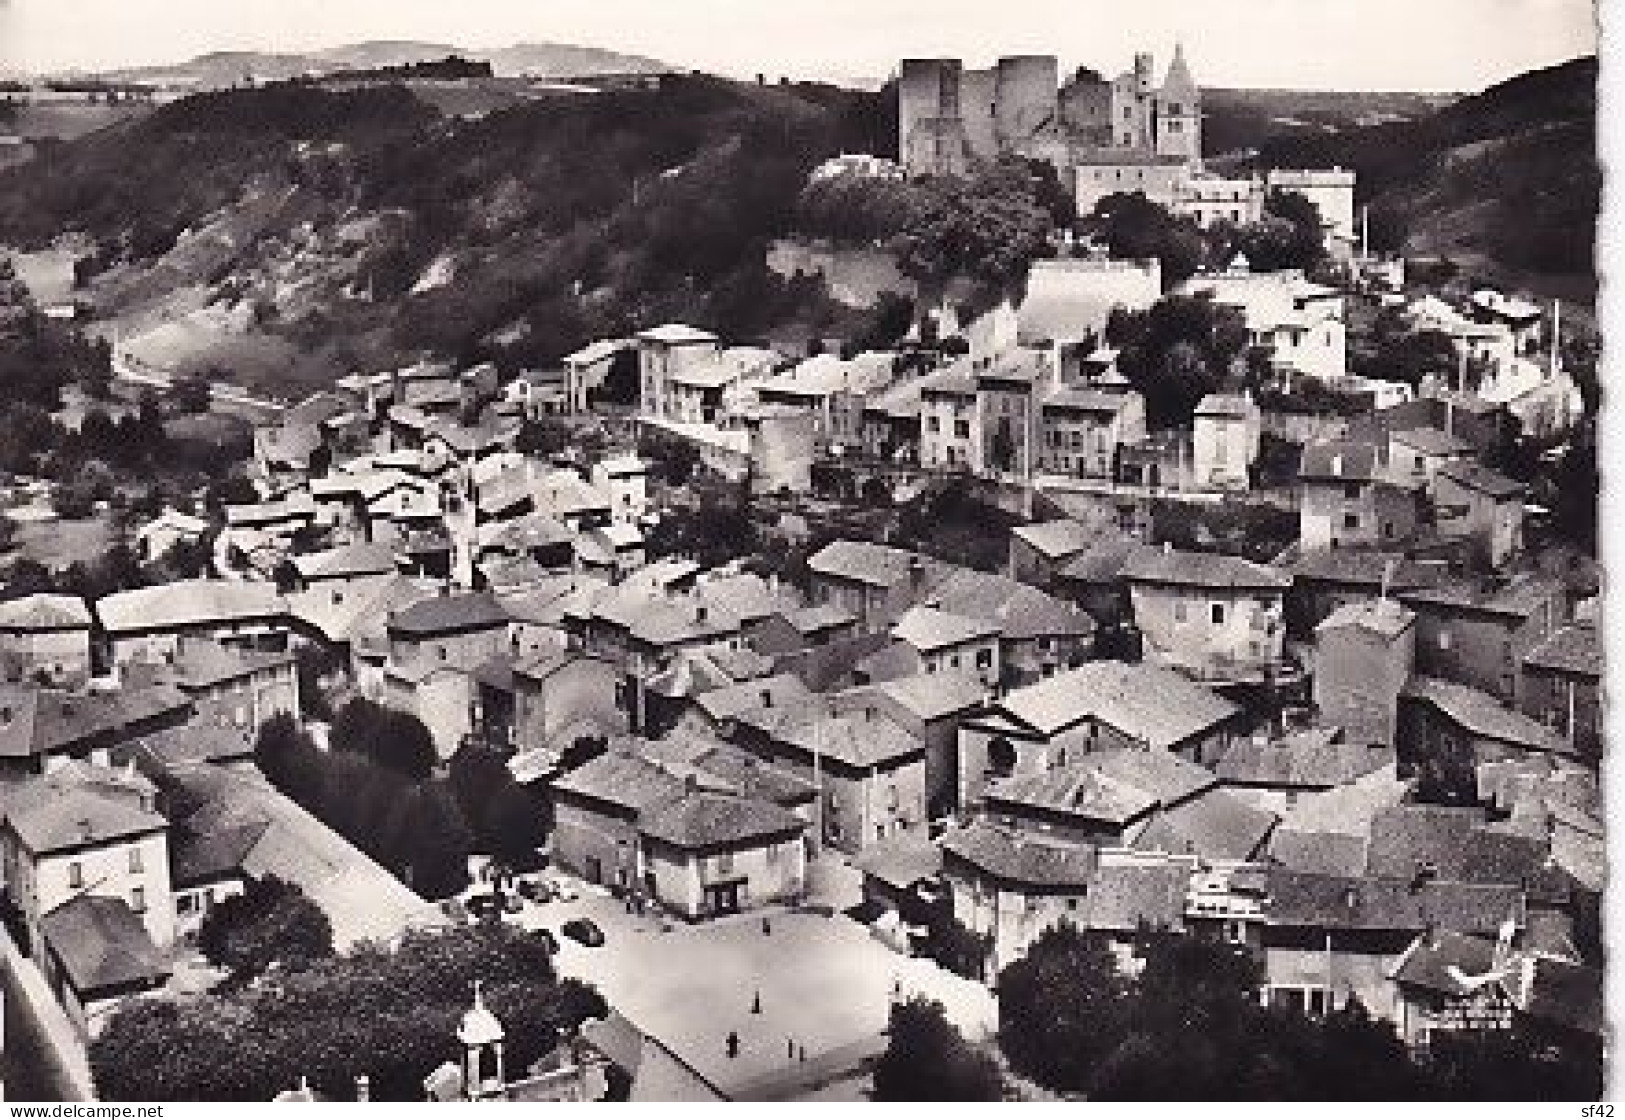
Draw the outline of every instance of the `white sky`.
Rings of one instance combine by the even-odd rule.
[[[978,64],[1000,53],[1042,52],[1060,54],[1064,66],[1084,63],[1112,73],[1126,66],[1135,49],[1150,49],[1163,66],[1175,40],[1181,38],[1200,84],[1333,89],[1475,90],[1522,71],[1596,51],[1591,0],[1003,0],[971,4],[963,0],[0,0],[0,69],[43,71],[172,62],[217,49],[300,50],[372,39],[414,39],[481,48],[544,40],[607,47],[725,73],[884,77],[904,55],[950,55]]]

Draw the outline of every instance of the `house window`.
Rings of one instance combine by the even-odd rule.
[[[129,855],[129,871],[133,874],[140,874],[143,870],[143,863],[142,852],[140,847],[130,849]]]
[[[734,855],[730,852],[725,852],[718,855],[715,859],[715,866],[717,874],[722,875],[731,875],[734,870]]]
[[[1013,772],[1016,764],[1016,750],[1008,738],[1001,736],[990,741],[988,747],[988,761],[990,770],[993,776],[1007,776]]]
[[[992,663],[992,649],[984,648],[977,651],[976,656],[976,667],[983,669],[991,668]]]
[[[1437,645],[1440,650],[1450,650],[1452,647],[1452,638],[1451,634],[1448,630],[1442,629],[1438,632],[1437,639]]]
[[[72,861],[68,867],[68,884],[70,888],[77,889],[83,886],[83,871],[82,864],[78,861]]]
[[[968,420],[956,420],[954,423],[954,433],[956,438],[965,439],[969,438],[970,433]]]
[[[198,908],[198,900],[195,895],[188,893],[177,896],[176,903],[177,914],[182,917],[191,916]]]
[[[1225,621],[1225,605],[1221,603],[1213,603],[1211,606],[1211,622],[1215,625],[1222,625]]]
[[[950,655],[950,666],[957,669],[961,667],[961,658],[959,654]]]
[[[1345,513],[1343,520],[1343,528],[1350,530],[1355,530],[1359,528],[1360,524],[1360,519],[1358,513]]]
[[[769,844],[766,849],[766,863],[770,866],[775,866],[779,864],[781,857],[781,845],[777,844]]]
[[[1361,486],[1357,483],[1349,483],[1344,486],[1343,491],[1345,500],[1358,500],[1361,495]]]
[[[136,886],[131,889],[130,898],[131,909],[137,913],[144,913],[146,910],[146,899],[144,887]]]
[[[1185,622],[1187,619],[1187,609],[1186,604],[1183,598],[1176,598],[1174,606],[1174,617],[1176,622]]]

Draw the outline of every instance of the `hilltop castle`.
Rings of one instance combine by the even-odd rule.
[[[902,61],[899,88],[899,158],[910,174],[964,174],[973,163],[1012,153],[1045,159],[1063,170],[1100,160],[1176,167],[1188,173],[1201,168],[1201,94],[1178,47],[1161,86],[1155,85],[1152,55],[1136,53],[1132,69],[1111,80],[1082,67],[1062,86],[1055,55],[1004,56],[989,70],[969,70],[957,59],[910,59]]]

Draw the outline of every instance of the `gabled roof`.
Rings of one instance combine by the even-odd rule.
[[[1085,525],[1068,517],[1046,522],[1015,526],[1011,531],[1012,536],[1017,537],[1036,551],[1052,559],[1062,559],[1081,553],[1101,539],[1102,534],[1099,528]]]
[[[141,920],[124,899],[81,894],[40,918],[43,937],[61,964],[76,993],[83,999],[97,992],[133,987],[158,987],[171,973],[163,954],[153,942]]]
[[[956,566],[944,566],[926,581],[925,600],[942,610],[995,627],[1007,641],[1023,641],[1043,637],[1064,637],[1087,638],[1093,635],[1096,625],[1092,617],[1075,604],[1009,577]]]
[[[118,592],[102,597],[96,604],[96,612],[104,629],[113,634],[272,618],[287,614],[287,603],[273,585],[257,581],[192,579]]]
[[[1234,556],[1169,549],[1144,549],[1131,554],[1123,566],[1124,577],[1132,582],[1167,584],[1226,590],[1283,590],[1290,585],[1290,578],[1279,570]]]
[[[1562,600],[1563,586],[1557,579],[1533,573],[1525,573],[1502,586],[1486,586],[1465,580],[1453,580],[1432,586],[1418,587],[1403,591],[1398,595],[1406,604],[1415,608],[1422,606],[1443,607],[1520,618],[1526,618]]]
[[[1036,809],[1122,826],[1147,814],[1159,803],[1155,795],[1087,765],[1081,764],[1050,770],[1018,774],[991,783],[985,791],[985,798],[993,810],[1012,809],[1017,811]]]
[[[948,830],[941,840],[942,851],[995,878],[1016,884],[1046,888],[1072,888],[1081,894],[1087,889],[1098,865],[1098,852],[1091,846],[1055,840],[982,821]]]
[[[902,677],[867,686],[870,690],[884,695],[915,717],[927,722],[976,708],[987,702],[989,690],[974,673],[969,671],[950,671]]]
[[[1356,876],[1365,874],[1368,844],[1373,820],[1383,810],[1399,803],[1409,790],[1409,784],[1398,779],[1394,766],[1388,766],[1341,786],[1301,796],[1286,812],[1269,839],[1269,859],[1283,866],[1302,871]]]
[[[906,611],[891,628],[891,635],[923,653],[956,647],[998,636],[1001,630],[999,626],[931,607],[917,606]]]
[[[1180,863],[1172,862],[1150,864],[1102,862],[1091,881],[1076,923],[1085,929],[1128,934],[1144,928],[1178,931],[1184,928],[1184,916],[1190,884],[1190,868]]]
[[[706,691],[695,696],[694,704],[714,721],[720,721],[767,706],[778,708],[791,708],[804,707],[815,695],[794,673],[778,673],[770,676],[729,685]]]
[[[685,792],[685,783],[666,769],[637,755],[619,750],[611,750],[559,778],[553,785],[554,793],[586,798],[619,807],[641,816],[675,800]]]
[[[246,676],[268,669],[292,664],[295,659],[293,653],[270,650],[259,650],[228,647],[216,641],[200,640],[184,640],[180,645],[173,660],[163,666],[160,676],[167,677],[183,689],[198,689]]]
[[[933,562],[913,552],[868,542],[842,539],[830,542],[809,558],[809,568],[817,575],[834,577],[875,587],[891,587],[909,578],[917,565],[927,571]]]
[[[903,760],[923,753],[925,744],[888,716],[872,708],[855,713],[848,712],[821,718],[815,715],[810,720],[791,723],[774,734],[775,739],[823,759],[837,761],[856,768],[866,768]]]
[[[699,849],[740,846],[754,842],[762,843],[797,835],[806,828],[806,822],[795,814],[770,802],[741,796],[688,789],[676,800],[640,817],[639,830],[648,836],[680,848]]]
[[[915,833],[903,833],[867,847],[852,861],[854,867],[878,881],[896,889],[905,889],[923,880],[933,879],[940,874],[943,866],[942,849],[937,843]]]
[[[510,619],[508,614],[490,593],[458,592],[427,597],[389,615],[388,632],[415,638],[506,626]]]
[[[1151,747],[1169,748],[1235,717],[1239,709],[1229,701],[1171,669],[1159,666],[1095,660],[1012,692],[992,710],[1006,715],[1044,736],[1054,735],[1092,717]]]
[[[651,341],[667,345],[683,345],[718,342],[717,336],[705,330],[681,324],[670,323],[639,331],[636,336],[640,340]]]
[[[76,595],[37,593],[0,603],[0,631],[54,631],[88,629],[92,622],[90,612],[84,600]]]

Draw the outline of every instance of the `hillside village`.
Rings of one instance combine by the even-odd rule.
[[[0,849],[9,950],[81,1089],[110,1097],[111,1043],[140,1037],[143,1001],[188,1003],[225,978],[213,934],[229,901],[290,888],[324,914],[333,952],[492,925],[546,933],[554,969],[593,986],[607,1005],[521,1074],[502,1046],[517,1024],[475,987],[420,1083],[428,1099],[641,1099],[792,1099],[863,1080],[905,995],[935,999],[970,1045],[1007,1051],[1008,980],[1064,927],[1096,936],[1127,976],[1145,966],[1147,938],[1180,938],[1241,952],[1257,968],[1256,1004],[1313,1021],[1358,1006],[1421,1063],[1460,1032],[1504,1031],[1600,1068],[1603,856],[1600,580],[1582,462],[1595,451],[1595,384],[1560,304],[1432,273],[1429,264],[1370,249],[1351,171],[1282,169],[1236,178],[1203,168],[1200,92],[1182,53],[1157,86],[1145,55],[1122,78],[1057,78],[1054,58],[1005,59],[989,72],[936,60],[902,63],[899,160],[846,154],[812,172],[813,182],[889,183],[960,174],[1013,153],[1049,163],[1082,219],[1054,230],[1020,286],[984,308],[917,298],[895,339],[818,338],[796,354],[681,322],[653,322],[530,369],[428,356],[400,368],[359,370],[291,404],[264,400],[234,487],[123,518],[138,577],[98,595],[13,579],[0,606]],[[1187,276],[1166,275],[1167,255],[1122,253],[1112,209],[1134,194],[1224,249]],[[389,1095],[378,1069],[299,1069],[281,1099]],[[1319,214],[1301,260],[1262,256],[1229,232]],[[1380,376],[1390,356],[1427,353],[1415,375]],[[1006,1052],[1023,1083],[1070,1091]],[[139,373],[113,342],[112,373]]]

